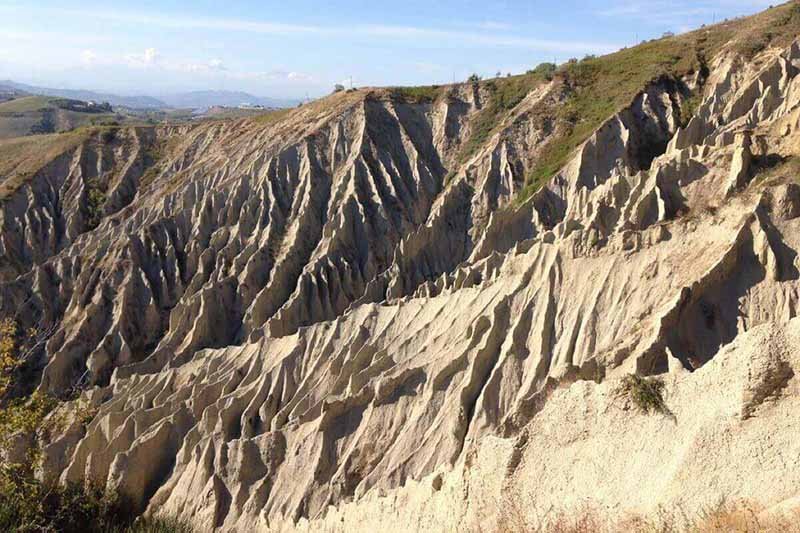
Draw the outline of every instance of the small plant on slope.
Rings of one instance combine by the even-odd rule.
[[[87,219],[86,224],[89,229],[94,229],[99,225],[104,215],[103,208],[106,201],[106,197],[96,180],[92,180],[89,184],[87,192],[86,208],[87,212]]]
[[[630,399],[637,408],[644,413],[653,413],[670,414],[663,397],[664,381],[659,378],[646,378],[633,374],[629,374],[623,378],[616,392],[617,397]]]

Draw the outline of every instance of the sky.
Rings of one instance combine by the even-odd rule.
[[[106,91],[127,95],[160,95],[195,90],[241,90],[260,96],[287,98],[316,97],[329,92],[336,83],[359,86],[436,84],[465,79],[472,72],[488,77],[498,72],[521,73],[544,61],[562,62],[572,57],[611,52],[670,31],[678,33],[727,18],[755,13],[776,0],[617,0],[561,1],[519,0],[357,0],[321,1],[191,0],[83,1],[0,0],[0,78],[49,87]]]

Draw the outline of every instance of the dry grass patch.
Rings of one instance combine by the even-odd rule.
[[[0,141],[0,200],[7,198],[38,171],[48,163],[87,140],[91,134],[89,129],[84,129],[66,133],[24,137]]]
[[[256,116],[251,119],[254,123],[261,125],[267,125],[275,123],[281,120],[289,115],[295,108],[285,108],[287,109],[272,110]]]
[[[495,529],[479,531],[497,533],[800,533],[800,509],[785,513],[764,513],[763,509],[746,501],[730,502],[723,501],[705,510],[691,514],[680,508],[660,508],[650,516],[630,514],[620,517],[610,516],[588,503],[571,511],[550,511],[540,513],[531,498],[520,498],[517,494],[503,499],[497,511],[497,521]]]

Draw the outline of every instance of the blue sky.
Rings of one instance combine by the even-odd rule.
[[[84,1],[0,0],[0,78],[63,88],[84,88],[128,94],[157,94],[204,89],[244,90],[262,96],[289,97],[316,96],[329,92],[332,86],[352,76],[354,85],[409,85],[441,83],[464,78],[473,72],[492,76],[496,71],[519,73],[543,61],[561,61],[589,53],[602,54],[669,31],[679,32],[728,17],[751,14],[767,7],[771,0],[702,0],[698,1],[626,0],[589,1],[453,0],[348,0],[329,2],[305,0],[271,1],[150,0],[105,2]]]

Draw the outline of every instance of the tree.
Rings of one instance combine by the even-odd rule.
[[[470,83],[475,84],[481,81],[481,78],[478,74],[474,73],[468,77],[467,82]]]
[[[554,63],[544,62],[535,67],[535,68],[527,73],[534,74],[542,77],[549,81],[553,78],[553,76],[557,69],[557,67]]]
[[[335,84],[333,92],[336,93],[341,92],[345,90],[345,87],[341,84]]]
[[[6,318],[0,321],[0,402],[4,401],[13,381],[14,375],[21,363],[17,355],[17,323],[11,319]]]

